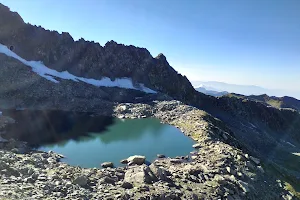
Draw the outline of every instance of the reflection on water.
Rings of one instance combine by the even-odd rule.
[[[113,118],[100,116],[91,117],[92,113],[87,113],[73,112],[50,110],[46,111],[34,110],[6,110],[3,114],[11,117],[18,122],[7,127],[7,130],[9,137],[16,138],[20,140],[25,141],[31,146],[37,148],[44,145],[51,144],[64,143],[71,139],[77,141],[75,140],[80,140],[82,136],[88,136],[90,132],[95,132],[100,133],[105,131],[106,127],[113,123]]]
[[[145,155],[150,162],[155,158],[157,154],[164,154],[171,157],[187,155],[192,150],[193,141],[189,138],[185,136],[177,129],[173,126],[162,124],[156,119],[145,119],[123,120],[110,117],[96,116],[92,118],[91,113],[80,113],[57,111],[31,111],[26,110],[22,111],[12,111],[4,113],[14,118],[18,123],[8,127],[8,131],[11,136],[28,142],[31,146],[45,151],[52,150],[62,154],[67,157],[64,161],[72,165],[78,165],[84,167],[99,167],[101,162],[109,161],[113,162],[116,166],[120,165],[119,161],[132,155]]]

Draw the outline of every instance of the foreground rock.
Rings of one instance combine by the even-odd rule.
[[[294,198],[278,184],[275,179],[266,172],[262,173],[263,168],[260,161],[258,166],[258,160],[252,158],[250,153],[246,152],[239,147],[237,142],[228,129],[206,113],[195,108],[187,106],[175,101],[169,102],[157,102],[152,105],[136,104],[126,104],[125,118],[130,118],[141,113],[151,113],[164,122],[177,126],[187,135],[197,141],[201,146],[193,155],[192,162],[181,158],[159,158],[149,166],[145,165],[145,156],[133,156],[129,160],[134,161],[136,165],[114,168],[94,169],[86,169],[78,167],[74,167],[58,161],[60,156],[54,152],[49,153],[32,151],[28,153],[21,154],[11,150],[21,148],[25,143],[11,140],[1,146],[0,153],[0,199],[122,199],[242,199],[288,199]],[[225,141],[221,134],[226,131],[229,139]]]
[[[126,159],[128,163],[128,165],[132,165],[134,164],[141,165],[145,163],[146,158],[145,156],[137,155],[133,155],[135,156],[130,156],[130,157]]]
[[[144,165],[140,165],[142,166],[135,166],[129,167],[125,174],[124,181],[127,182],[131,183],[134,185],[139,185],[145,183],[152,183],[156,181],[157,179],[153,173],[148,166]]]
[[[80,176],[76,178],[75,177],[74,184],[79,184],[77,185],[84,187],[82,186],[86,186],[88,182],[88,178],[87,177],[83,175],[84,176]]]

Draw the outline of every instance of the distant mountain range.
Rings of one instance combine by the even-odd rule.
[[[300,111],[300,100],[297,99],[292,97],[287,96],[279,97],[274,96],[270,96],[266,94],[252,95],[258,93],[271,91],[271,90],[256,86],[238,85],[230,84],[219,82],[200,82],[200,81],[196,83],[202,83],[194,88],[196,89],[196,90],[207,95],[213,96],[216,97],[223,97],[221,96],[229,97],[233,97],[241,99],[245,99],[253,101],[262,103],[267,106],[271,106],[277,108],[289,108],[294,109],[298,111]],[[233,91],[240,91],[239,95],[237,92],[232,92]],[[221,88],[227,91],[223,91],[219,88]],[[230,92],[232,93],[227,92],[228,91],[232,91]],[[251,95],[248,94],[250,93]]]
[[[258,86],[252,85],[246,85],[230,84],[222,82],[212,81],[191,81],[192,85],[198,90],[197,88],[205,88],[205,90],[208,90],[218,92],[222,92],[226,91],[229,93],[234,93],[246,95],[259,95],[266,94],[270,96],[280,96],[278,97],[287,96],[292,96],[299,99],[300,97],[300,91],[295,91],[275,89],[269,89]],[[206,94],[205,92],[199,91],[201,92]],[[203,89],[198,89],[201,90]]]
[[[200,92],[204,94],[216,97],[219,97],[229,94],[227,91],[218,92],[218,91],[206,89],[205,87],[196,87],[195,89]]]

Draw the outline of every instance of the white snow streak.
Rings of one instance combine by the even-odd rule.
[[[99,87],[101,86],[108,87],[118,87],[122,88],[139,90],[148,93],[155,93],[157,92],[153,90],[144,86],[144,84],[138,84],[138,87],[133,86],[132,80],[129,78],[121,78],[115,79],[113,82],[110,78],[106,77],[105,77],[99,80],[81,77],[78,77],[71,74],[67,71],[59,72],[55,70],[51,69],[47,67],[40,61],[28,61],[19,56],[13,52],[4,45],[0,44],[0,53],[2,53],[10,57],[12,57],[18,60],[24,64],[32,68],[32,71],[45,78],[46,79],[55,83],[59,83],[59,81],[55,79],[55,77],[67,80],[71,80],[76,82],[81,81],[86,83],[92,85]]]

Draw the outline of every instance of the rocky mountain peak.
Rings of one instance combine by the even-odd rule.
[[[108,41],[105,45],[106,46],[116,46],[119,44],[113,40]]]
[[[157,54],[159,55],[155,57],[155,59],[163,61],[167,61],[167,60],[164,54],[160,53],[161,54]]]
[[[12,12],[9,7],[6,6],[0,3],[0,14],[1,18],[0,19],[1,21],[8,20],[11,24],[12,25],[19,25],[24,23],[24,22],[20,15],[16,12]]]

